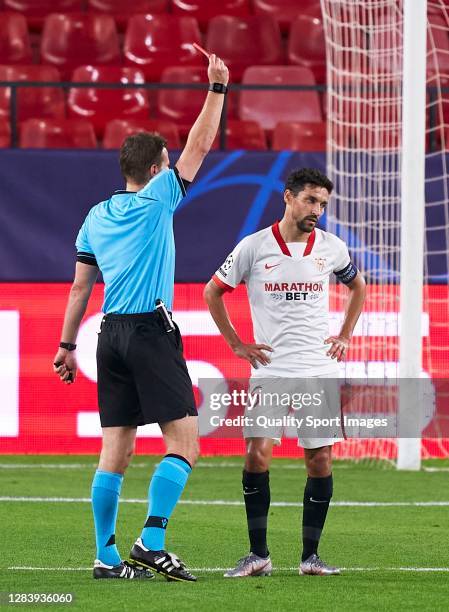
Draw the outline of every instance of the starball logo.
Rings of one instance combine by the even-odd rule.
[[[284,299],[287,301],[295,301],[316,300],[323,291],[323,282],[295,282],[291,283],[265,282],[264,287],[265,292],[270,293],[272,298],[277,301]]]
[[[234,262],[232,252],[227,258],[223,264],[218,270],[224,278],[226,278],[229,271],[232,267]]]

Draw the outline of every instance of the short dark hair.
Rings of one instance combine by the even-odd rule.
[[[167,144],[165,139],[159,133],[141,132],[128,136],[124,141],[120,149],[120,166],[121,172],[125,180],[131,180],[139,185],[147,183],[151,178],[149,169],[153,164],[160,165],[161,161],[162,150]]]
[[[309,184],[326,188],[330,195],[333,189],[333,184],[328,177],[318,170],[310,168],[301,168],[291,172],[287,178],[284,188],[290,190],[295,197],[299,192],[303,190],[306,185]]]

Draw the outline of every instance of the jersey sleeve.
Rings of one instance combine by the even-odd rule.
[[[89,240],[88,233],[89,219],[89,215],[88,215],[78,233],[77,239],[75,244],[77,252],[77,261],[87,264],[97,266],[97,261]]]
[[[358,270],[356,266],[352,263],[347,246],[343,241],[339,240],[338,243],[338,251],[336,259],[334,266],[334,272],[336,276],[341,282],[345,284],[349,284],[356,277]]]
[[[231,291],[236,288],[238,284],[247,279],[251,269],[253,258],[253,252],[248,238],[244,238],[234,249],[215,273],[212,278],[217,285],[226,291]]]
[[[156,200],[167,206],[171,211],[175,211],[181,200],[186,194],[186,189],[188,182],[183,180],[180,176],[178,170],[175,166],[174,168],[163,170],[148,182],[146,186],[138,192],[138,196],[142,198],[146,198],[150,200]]]

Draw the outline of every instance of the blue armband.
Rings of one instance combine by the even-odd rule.
[[[340,281],[345,284],[349,284],[350,282],[354,280],[357,275],[358,271],[357,267],[351,262],[345,267],[341,270],[335,272],[335,274]]]

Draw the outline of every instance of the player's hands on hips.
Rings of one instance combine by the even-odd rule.
[[[241,343],[233,347],[232,347],[234,352],[237,356],[250,362],[253,367],[257,369],[259,364],[263,365],[267,365],[271,362],[270,358],[266,355],[264,351],[272,352],[273,350],[270,346],[263,344],[249,344]]]
[[[60,348],[54,358],[53,363],[53,370],[65,384],[70,384],[75,381],[77,372],[77,360],[74,351],[68,351],[65,349]]]
[[[349,347],[350,339],[342,336],[333,336],[328,338],[323,342],[326,344],[332,344],[326,354],[333,359],[337,359],[337,363],[343,361],[346,353]]]
[[[214,54],[211,54],[209,58],[208,75],[209,81],[211,84],[216,83],[220,83],[224,85],[228,85],[229,76],[229,72],[227,67],[221,59]]]

